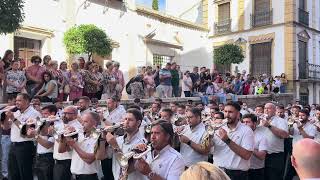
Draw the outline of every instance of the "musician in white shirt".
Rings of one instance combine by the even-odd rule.
[[[98,180],[98,170],[100,163],[95,157],[94,149],[98,139],[92,134],[97,125],[98,121],[100,123],[99,114],[93,112],[89,112],[82,115],[83,127],[83,132],[79,132],[79,135],[77,139],[70,137],[65,137],[63,141],[59,144],[59,152],[67,152],[68,148],[72,149],[72,156],[71,165],[70,169],[72,174],[75,175],[75,180]],[[70,127],[73,128],[75,131],[75,127]],[[81,137],[80,134],[84,134]]]
[[[288,137],[288,126],[287,121],[280,117],[276,116],[276,107],[275,105],[271,103],[267,103],[265,106],[265,114],[267,114],[267,118],[262,120],[261,119],[260,125],[267,127],[267,128],[264,133],[267,138],[268,144],[268,153],[265,162],[265,179],[268,180],[275,180],[282,179],[283,177],[283,173],[285,164],[284,145],[284,139]]]
[[[8,161],[8,167],[9,179],[14,180],[18,180],[22,179],[27,180],[33,180],[33,175],[32,171],[33,163],[33,157],[34,145],[32,135],[22,136],[20,133],[20,129],[17,124],[25,123],[29,118],[34,118],[41,117],[41,114],[33,108],[30,104],[30,97],[26,94],[22,93],[17,95],[16,100],[16,105],[19,110],[16,113],[8,112],[6,114],[13,122],[11,128],[11,140],[12,144],[10,149]]]
[[[111,146],[114,151],[113,156],[112,168],[114,179],[127,179],[123,177],[125,177],[129,180],[135,180],[139,179],[140,180],[145,179],[144,175],[134,169],[134,164],[131,160],[127,162],[127,166],[120,167],[119,158],[124,154],[128,153],[135,149],[138,144],[146,144],[147,142],[143,135],[139,131],[139,127],[141,123],[143,117],[141,113],[138,109],[132,108],[127,110],[124,121],[124,125],[125,135],[123,136],[116,137],[110,133],[105,136],[107,143]],[[101,141],[99,148],[97,151],[96,156],[97,159],[104,159],[106,152],[105,145],[105,141]]]
[[[81,116],[88,112],[90,112],[89,105],[90,107],[90,98],[86,96],[81,96],[83,97],[80,97],[78,102],[79,108],[79,113]]]
[[[254,138],[253,131],[249,127],[245,125],[240,122],[240,110],[241,108],[239,104],[234,102],[230,102],[225,105],[224,114],[228,121],[227,125],[222,126],[214,136],[213,139],[214,152],[213,153],[213,160],[215,164],[224,169],[227,175],[233,180],[247,180],[248,176],[248,172],[250,165],[250,158],[254,149]]]
[[[30,130],[30,133],[34,135],[37,142],[37,155],[35,167],[35,171],[37,176],[39,180],[52,180],[53,178],[53,170],[54,164],[53,153],[54,137],[50,136],[49,137],[48,130],[49,126],[55,122],[53,121],[51,122],[43,122],[44,124],[40,127],[39,131],[40,131],[38,135],[38,131],[37,133],[35,129]],[[42,117],[43,118],[47,118],[50,116],[56,116],[56,114],[58,110],[56,106],[54,105],[50,105],[43,107],[41,111]]]
[[[184,134],[179,136],[180,141],[181,143],[180,148],[180,152],[182,156],[185,161],[186,166],[189,167],[194,164],[201,161],[207,161],[208,159],[208,155],[210,151],[211,147],[211,143],[204,143],[205,141],[205,137],[206,133],[205,126],[202,122],[201,117],[201,111],[197,108],[192,108],[191,110],[187,111],[187,118],[189,126],[190,126]],[[209,139],[208,142],[210,142]]]
[[[152,123],[151,136],[151,140],[153,151],[147,154],[146,160],[142,159],[137,160],[135,164],[135,168],[141,173],[147,177],[152,180],[179,180],[180,176],[184,170],[185,166],[184,162],[180,153],[179,153],[171,147],[172,142],[174,133],[173,130],[172,125],[170,122],[163,120],[159,120]]]
[[[247,114],[242,117],[242,119],[243,123],[250,127],[253,130],[254,134],[254,149],[252,157],[251,155],[250,163],[249,176],[248,180],[264,180],[264,171],[265,159],[267,152],[267,140],[263,133],[266,127],[260,126],[256,126],[258,125],[258,121],[257,117],[253,114]]]
[[[72,156],[72,151],[70,150],[66,152],[59,151],[60,141],[61,143],[62,138],[60,137],[59,139],[54,142],[54,149],[53,156],[55,160],[53,179],[56,180],[66,179],[70,179],[72,174],[71,173],[70,169]],[[78,111],[76,107],[74,106],[69,106],[63,109],[63,116],[61,121],[57,121],[54,126],[58,131],[62,131],[67,127],[73,127],[82,131],[83,128],[77,118],[78,116]],[[48,130],[52,132],[52,129]]]
[[[305,109],[303,109],[299,111],[299,120],[291,126],[289,130],[289,134],[293,136],[293,137],[292,146],[300,140],[305,138],[314,139],[316,132],[317,131],[315,126],[309,122],[309,111]],[[290,162],[287,170],[286,179],[292,179],[296,174],[296,173],[293,167]]]

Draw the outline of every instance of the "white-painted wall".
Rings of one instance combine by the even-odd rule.
[[[176,17],[179,17],[185,20],[199,24],[201,24],[203,15],[202,12],[203,7],[202,6],[202,0],[166,0],[166,10],[165,12],[170,15],[172,15]]]
[[[207,36],[207,32],[195,30],[189,28],[161,22],[159,20],[140,15],[135,12],[134,0],[127,2],[130,8],[124,9],[120,1],[109,1],[109,9],[104,8],[104,1],[93,1],[85,9],[83,5],[84,0],[71,0],[67,3],[64,1],[40,0],[28,0],[25,4],[25,18],[24,26],[31,26],[48,30],[53,31],[53,36],[51,39],[39,34],[33,34],[22,32],[17,33],[18,36],[33,38],[38,39],[42,41],[42,56],[49,54],[56,60],[60,62],[65,60],[67,57],[63,43],[63,35],[69,26],[84,24],[94,24],[105,31],[111,39],[119,43],[120,47],[113,50],[112,59],[120,62],[126,78],[128,79],[129,64],[134,65],[136,67],[148,65],[152,65],[153,53],[174,56],[174,60],[180,64],[183,70],[189,69],[193,66],[203,66],[212,67],[212,55]],[[174,49],[159,45],[152,45],[144,43],[144,37],[155,29],[156,36],[153,39],[164,41],[173,44],[181,45],[184,50]],[[1,54],[13,44],[12,38],[8,36],[0,36],[1,43],[0,48]],[[169,5],[171,9],[174,10],[174,5],[180,7],[181,3]],[[178,42],[175,38],[176,35],[181,42]],[[93,2],[101,2],[99,4]],[[67,6],[73,5],[74,7]]]

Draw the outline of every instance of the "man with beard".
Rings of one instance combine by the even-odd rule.
[[[123,136],[116,137],[109,132],[105,137],[107,142],[112,148],[114,152],[113,155],[112,169],[113,175],[115,179],[123,179],[127,173],[128,177],[128,180],[134,180],[138,179],[140,180],[145,179],[143,175],[137,171],[134,172],[133,161],[128,161],[128,166],[122,168],[118,160],[122,155],[127,153],[135,149],[138,144],[143,144],[147,143],[143,135],[139,131],[139,127],[143,118],[141,113],[138,109],[132,108],[133,109],[128,109],[124,119],[124,125],[125,135]],[[104,159],[106,154],[105,141],[101,141],[101,143],[97,152],[96,157],[98,159]]]
[[[90,112],[89,105],[90,107],[90,101],[89,97],[85,96],[81,96],[83,97],[80,97],[78,103],[79,107],[80,115],[84,115],[85,113]]]
[[[250,158],[254,149],[254,136],[253,132],[250,127],[245,125],[240,122],[240,112],[241,108],[239,104],[234,102],[230,102],[225,105],[224,111],[224,115],[228,122],[227,124],[222,126],[214,136],[213,139],[214,149],[213,156],[213,160],[216,165],[225,170],[226,174],[233,180],[247,180],[248,176],[248,171],[250,167]]]
[[[309,122],[309,111],[305,109],[303,109],[299,111],[299,120],[295,123],[293,125],[289,130],[289,134],[293,136],[293,137],[292,146],[300,140],[305,138],[314,139],[316,132],[317,131],[315,126]],[[292,163],[289,163],[287,175],[286,173],[286,180],[290,180],[297,174],[291,164]]]
[[[21,136],[20,131],[19,124],[24,123],[30,118],[34,118],[41,117],[41,114],[33,108],[30,104],[30,97],[26,94],[22,93],[17,95],[16,100],[16,106],[19,110],[15,113],[9,112],[6,113],[7,117],[13,121],[11,128],[11,140],[12,144],[9,152],[8,163],[8,172],[10,180],[18,180],[22,179],[27,180],[33,180],[33,176],[32,169],[33,165],[34,145],[32,136]]]

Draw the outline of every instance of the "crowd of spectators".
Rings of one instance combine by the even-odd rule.
[[[81,96],[87,96],[90,98],[104,99],[110,97],[117,96],[122,97],[124,88],[130,99],[140,98],[139,99],[154,97],[166,98],[169,97],[202,97],[204,102],[208,102],[208,96],[213,97],[225,104],[227,96],[231,96],[233,101],[237,101],[237,95],[251,95],[277,93],[285,93],[287,81],[284,73],[279,76],[272,77],[266,74],[262,74],[258,76],[253,76],[249,74],[244,70],[240,73],[232,74],[229,72],[223,74],[205,67],[193,67],[192,71],[187,70],[184,73],[175,62],[165,64],[163,68],[159,66],[153,67],[149,66],[141,68],[136,76],[133,77],[126,83],[122,72],[119,68],[120,64],[114,61],[107,61],[104,68],[94,61],[87,61],[82,57],[70,64],[69,69],[67,62],[63,61],[59,64],[48,55],[42,58],[38,56],[32,56],[31,61],[32,65],[27,67],[19,60],[14,59],[14,54],[12,50],[7,50],[0,62],[0,80],[4,94],[12,96],[22,92],[26,92],[32,96],[39,96],[42,102],[48,102],[73,100]]]

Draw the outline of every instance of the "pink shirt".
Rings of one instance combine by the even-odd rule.
[[[124,77],[122,71],[119,70],[115,71],[116,70],[113,71],[116,77],[119,81],[119,82],[122,86],[123,88],[125,83],[124,81]]]
[[[41,66],[37,65],[31,65],[33,66],[29,66],[26,70],[27,77],[32,76],[36,78],[37,79],[41,79],[42,81],[42,76],[45,71],[45,68]]]

